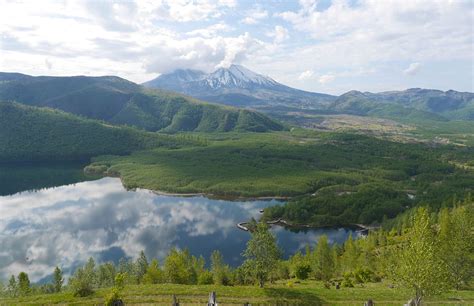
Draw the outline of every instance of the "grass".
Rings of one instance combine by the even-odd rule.
[[[398,288],[392,289],[385,283],[366,284],[364,287],[344,288],[337,290],[333,287],[329,289],[324,288],[323,283],[316,281],[301,281],[301,283],[296,283],[290,287],[284,282],[267,285],[264,289],[253,286],[226,286],[204,285],[183,285],[169,284],[147,285],[130,285],[125,288],[122,295],[124,302],[128,305],[143,305],[147,304],[160,305],[170,305],[172,300],[171,296],[175,294],[182,305],[202,305],[206,303],[210,292],[215,290],[219,305],[242,305],[247,302],[253,305],[361,305],[370,298],[378,305],[400,305],[406,302],[410,297],[410,291]],[[105,297],[111,289],[100,289],[90,297],[82,298],[74,297],[71,292],[37,295],[13,299],[0,299],[0,305],[40,305],[60,304],[77,305],[95,305],[103,303]],[[451,291],[436,297],[427,298],[425,302],[429,305],[472,305],[474,301],[474,291],[463,290],[465,291]]]

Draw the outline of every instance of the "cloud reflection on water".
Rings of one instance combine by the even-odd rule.
[[[192,254],[202,255],[207,259],[212,250],[219,249],[230,264],[237,265],[242,260],[240,255],[250,235],[237,229],[236,223],[257,216],[259,209],[275,203],[259,201],[245,202],[234,202],[196,197],[188,198],[163,196],[144,190],[130,192],[123,189],[119,179],[113,178],[104,178],[99,180],[37,191],[20,193],[10,196],[0,197],[0,279],[6,279],[12,274],[17,274],[21,271],[28,272],[32,280],[37,281],[52,273],[55,266],[59,265],[67,270],[84,262],[92,255],[99,261],[116,260],[123,256],[134,257],[142,250],[150,257],[163,258],[171,247],[189,248]],[[327,233],[332,241],[343,241],[349,234],[343,230],[323,230],[295,234],[279,228],[274,228],[280,244],[287,252],[293,252],[309,243],[313,244],[322,233]]]

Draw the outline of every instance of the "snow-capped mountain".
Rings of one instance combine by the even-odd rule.
[[[274,80],[270,77],[259,74],[239,65],[232,65],[228,68],[220,68],[213,72],[206,74],[205,72],[187,69],[178,69],[171,73],[161,75],[157,78],[143,84],[143,86],[174,91],[189,95],[203,100],[241,107],[255,108],[270,112],[276,109],[317,109],[327,104],[335,99],[333,96],[322,94],[303,91],[286,86]]]
[[[278,83],[269,77],[258,74],[242,66],[238,65],[232,65],[228,68],[220,68],[214,72],[206,76],[203,80],[209,87],[217,89],[218,88],[232,87],[239,88],[247,88],[258,85],[259,86],[270,87],[279,85]]]

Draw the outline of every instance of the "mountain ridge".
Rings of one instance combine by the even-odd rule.
[[[444,91],[435,89],[411,88],[401,91],[365,92],[352,90],[338,96],[309,92],[293,88],[277,82],[270,77],[256,73],[240,65],[232,65],[228,68],[220,68],[211,73],[195,70],[179,69],[173,72],[165,74],[143,84],[144,86],[176,91],[200,99],[228,105],[254,109],[282,118],[295,111],[346,114],[366,116],[377,116],[391,118],[402,118],[408,115],[414,119],[447,120],[474,120],[474,94],[469,92],[460,92],[453,90]],[[177,81],[179,74],[193,74],[193,78],[182,78]]]
[[[48,107],[92,119],[101,120],[117,125],[128,125],[154,132],[158,131],[172,133],[182,131],[219,132],[238,131],[251,131],[260,132],[285,129],[283,125],[261,114],[248,110],[244,110],[201,101],[175,93],[147,89],[137,84],[115,76],[93,77],[82,76],[60,77],[41,76],[37,77],[7,73],[0,73],[0,100],[7,101],[14,101],[31,106]]]

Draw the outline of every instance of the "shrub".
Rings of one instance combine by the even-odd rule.
[[[295,272],[294,272],[296,277],[301,280],[305,280],[308,278],[310,271],[311,273],[311,267],[308,265],[310,264],[302,263],[298,263],[295,268]]]
[[[198,277],[198,284],[201,285],[206,285],[213,284],[213,275],[212,273],[208,271],[203,271],[205,272],[200,273]]]

